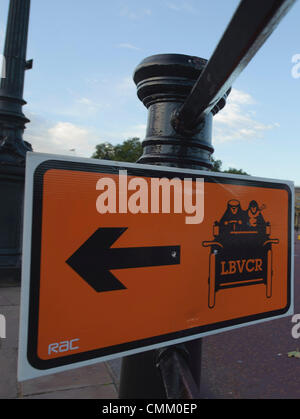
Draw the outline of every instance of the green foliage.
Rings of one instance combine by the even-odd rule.
[[[142,154],[142,144],[139,138],[134,137],[128,139],[117,145],[113,145],[109,142],[101,143],[96,146],[96,150],[92,157],[92,158],[116,161],[131,162],[136,162]],[[241,169],[230,168],[224,171],[222,169],[222,161],[211,158],[212,164],[212,171],[217,172],[230,173],[235,174],[246,175],[250,175]]]
[[[139,138],[136,137],[125,140],[122,144],[113,145],[107,142],[96,145],[96,150],[92,157],[92,158],[99,159],[118,161],[131,162],[136,162],[142,154],[142,145]]]
[[[92,158],[99,159],[110,160],[114,160],[115,153],[114,150],[114,146],[111,144],[107,142],[106,142],[104,143],[103,143],[96,145],[96,150],[94,154],[93,153]]]
[[[242,175],[246,175],[250,176],[249,174],[241,169],[239,169],[231,168],[231,167],[227,170],[223,171],[225,173],[229,173]]]
[[[142,145],[139,138],[134,137],[125,141],[121,144],[116,145],[115,148],[115,160],[120,161],[131,162],[135,162],[138,160],[142,153]]]
[[[292,351],[288,353],[288,357],[291,357],[300,358],[300,353],[298,348],[296,351]]]
[[[212,168],[211,170],[215,172],[221,172],[222,170],[221,171],[222,161],[220,160],[216,160],[212,157],[211,156]]]
[[[215,160],[212,156],[211,161],[213,165],[211,170],[215,172],[231,173],[233,174],[246,175],[250,176],[249,174],[241,169],[229,168],[228,170],[224,170],[224,171],[220,168],[222,168],[222,161],[220,160]]]

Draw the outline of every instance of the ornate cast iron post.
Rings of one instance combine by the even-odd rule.
[[[19,282],[20,276],[22,219],[25,160],[26,152],[32,150],[31,145],[23,140],[24,125],[30,121],[22,113],[22,108],[26,103],[23,99],[24,82],[25,70],[32,67],[32,61],[26,61],[28,31],[30,7],[30,0],[10,0],[4,52],[5,78],[1,78],[0,95],[0,194],[1,198],[0,215],[0,285]]]
[[[143,154],[138,162],[144,164],[150,164],[192,169],[208,170],[212,167],[211,156],[214,150],[212,146],[212,124],[213,116],[225,106],[227,95],[230,90],[220,99],[212,109],[198,124],[193,130],[181,132],[175,130],[172,120],[185,101],[206,65],[207,61],[201,58],[178,54],[162,54],[146,58],[135,70],[134,77],[138,92],[138,97],[148,109],[148,120],[146,137],[143,143]],[[183,345],[177,345],[165,348],[158,351],[151,351],[123,358],[122,365],[119,397],[124,399],[139,398],[164,398],[170,392],[178,398],[182,398],[184,394],[192,398],[191,389],[182,378],[175,374],[173,378],[165,380],[165,373],[172,375],[166,364],[174,365],[175,361],[181,360],[181,365],[189,365],[196,387],[200,388],[201,356],[201,338]]]

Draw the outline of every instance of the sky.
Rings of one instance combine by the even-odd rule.
[[[171,53],[180,53],[209,59],[238,5],[240,0],[105,0],[31,0],[31,9],[27,59],[34,59],[33,69],[26,72],[24,95],[27,104],[23,109],[24,113],[30,120],[23,138],[32,144],[34,151],[85,157],[91,157],[97,144],[107,141],[116,144],[136,135],[144,140],[147,120],[147,110],[137,97],[133,76],[134,70],[143,59],[154,54]],[[294,181],[296,185],[300,185],[300,63],[300,11],[300,4],[298,0],[291,10],[235,82],[226,106],[213,120],[213,134],[214,158],[222,160],[224,169],[231,167],[242,169],[253,176]],[[0,0],[0,45],[3,50],[9,0]]]

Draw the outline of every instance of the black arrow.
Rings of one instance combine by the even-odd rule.
[[[139,247],[135,248],[110,248],[114,243],[128,228],[100,228],[65,262],[93,288],[98,292],[121,290],[127,288],[109,271],[115,269],[122,269],[146,267],[173,265],[180,264],[180,246]]]

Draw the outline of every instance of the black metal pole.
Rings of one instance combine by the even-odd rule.
[[[198,125],[200,120],[210,113],[216,105],[232,85],[236,79],[257,52],[272,33],[282,19],[297,0],[242,0],[233,17],[205,68],[194,85],[191,92],[180,109],[173,115],[172,123],[177,132],[187,133]]]
[[[146,137],[143,143],[143,154],[138,163],[194,169],[210,169],[213,150],[211,140],[213,115],[225,105],[225,97],[221,100],[193,131],[183,134],[177,133],[171,124],[172,116],[182,105],[205,66],[207,61],[201,58],[177,54],[164,54],[150,57],[146,59],[137,67],[134,76],[139,98],[148,109],[148,121]],[[200,385],[201,359],[201,338],[188,343],[155,350],[123,358],[121,373],[119,398],[123,399],[146,398],[190,398],[194,396]],[[195,384],[191,384],[191,376]],[[180,366],[180,372],[175,366]]]
[[[23,204],[23,195],[25,168],[25,157],[27,151],[32,150],[31,145],[23,140],[24,125],[30,121],[22,113],[22,107],[27,103],[23,100],[24,78],[25,70],[32,67],[32,61],[26,61],[26,56],[30,6],[30,0],[10,0],[4,52],[5,78],[1,78],[0,93],[0,194],[1,198],[0,215],[0,286],[10,284],[18,283],[20,279],[21,251],[22,212]]]

